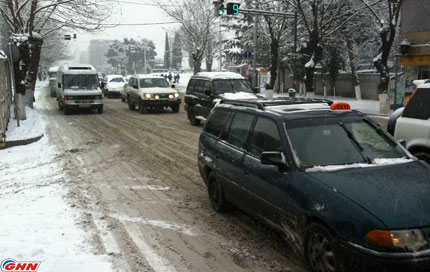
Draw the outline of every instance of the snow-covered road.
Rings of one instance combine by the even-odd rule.
[[[39,271],[112,271],[111,258],[103,253],[99,254],[91,241],[91,229],[88,233],[78,224],[82,219],[82,213],[74,208],[67,195],[71,193],[68,189],[62,169],[64,162],[60,153],[50,141],[47,135],[37,142],[26,146],[21,146],[0,150],[0,209],[1,213],[0,232],[0,261],[7,258],[11,258],[20,261],[41,261]],[[44,132],[44,124],[37,114],[37,110],[33,111],[28,110],[29,118],[27,122],[21,122],[21,127],[15,130],[14,125],[9,128],[11,139],[20,139],[21,133],[31,133],[36,134]],[[29,130],[25,125],[31,125],[33,129]]]
[[[114,269],[122,271],[304,271],[300,258],[296,257],[282,238],[236,209],[225,215],[216,214],[210,206],[206,189],[197,169],[197,141],[202,128],[190,126],[182,106],[178,114],[161,111],[143,115],[129,110],[126,104],[117,99],[105,99],[105,113],[101,114],[86,112],[66,116],[58,110],[55,99],[49,97],[48,90],[42,89],[36,103],[46,123],[47,142],[42,146],[55,146],[41,165],[33,165],[48,176],[34,179],[45,186],[35,186],[44,202],[52,198],[53,205],[65,212],[58,214],[55,207],[49,207],[45,216],[43,209],[39,224],[51,230],[49,222],[58,221],[59,226],[53,229],[77,229],[71,238],[65,231],[52,232],[46,242],[70,238],[66,244],[81,241],[83,249],[69,256],[86,256],[94,263],[100,262],[101,268],[94,271],[106,271],[110,268],[102,266],[111,258]],[[20,230],[13,235],[24,234],[25,229]],[[21,205],[29,205],[33,203],[24,200]],[[30,209],[35,213],[39,212],[36,206]],[[29,182],[36,182],[23,173]],[[58,249],[58,254],[65,256],[64,252]],[[19,254],[19,248],[10,254]],[[43,207],[47,203],[41,202],[38,206]],[[71,268],[61,271],[77,271]],[[15,217],[24,220],[22,215]]]

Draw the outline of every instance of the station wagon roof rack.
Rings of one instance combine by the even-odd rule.
[[[316,104],[327,103],[330,107],[333,103],[333,101],[327,99],[307,98],[303,98],[297,97],[293,98],[289,97],[279,97],[281,98],[269,99],[245,100],[233,100],[223,99],[219,102],[222,104],[227,104],[237,106],[250,107],[259,109],[265,111],[266,107],[273,106],[292,105],[303,104]]]

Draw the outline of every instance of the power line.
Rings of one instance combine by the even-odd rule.
[[[178,22],[154,22],[152,23],[99,23],[101,24],[93,23],[85,23],[85,25],[92,25],[109,26],[137,26],[154,25],[172,24],[178,24]]]
[[[163,6],[175,6],[173,5],[163,5],[163,4],[161,5],[153,3],[143,3],[128,1],[120,0],[115,1],[118,3],[129,4],[137,5],[150,6],[154,6],[158,7]]]

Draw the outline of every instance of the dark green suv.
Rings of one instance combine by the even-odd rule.
[[[264,221],[284,234],[298,254],[302,255],[310,271],[430,271],[430,166],[414,157],[377,125],[360,112],[350,110],[347,105],[322,100],[293,98],[281,100],[222,101],[211,113],[199,140],[198,164],[201,176],[208,188],[209,199],[216,212],[224,212],[231,204]]]

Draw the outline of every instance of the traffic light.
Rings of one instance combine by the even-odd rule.
[[[215,16],[220,16],[224,14],[225,10],[224,4],[224,0],[221,0],[217,1],[213,1],[213,2],[215,9]]]
[[[237,15],[239,14],[239,10],[240,4],[238,3],[227,3],[227,14],[230,15]]]

